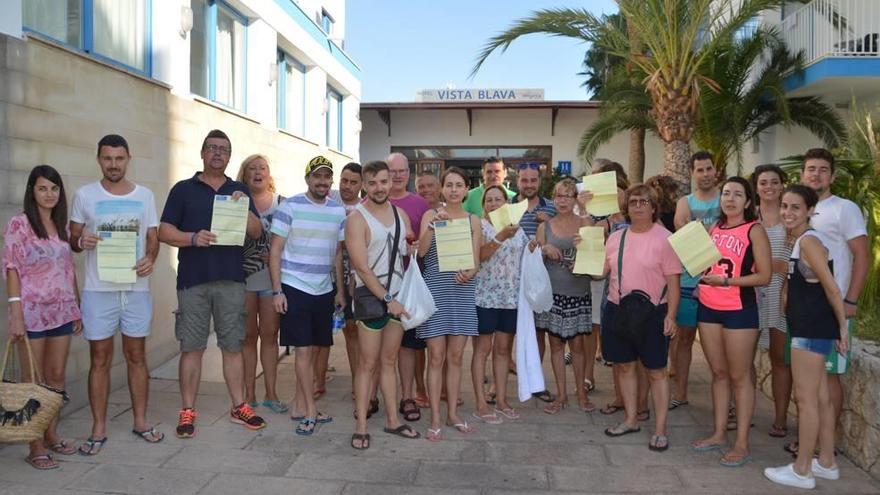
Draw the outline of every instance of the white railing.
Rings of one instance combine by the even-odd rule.
[[[781,22],[782,34],[792,53],[803,52],[807,66],[825,57],[880,57],[880,0],[815,0],[786,16]]]

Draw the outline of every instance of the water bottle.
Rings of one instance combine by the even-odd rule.
[[[343,308],[342,306],[336,306],[333,316],[332,323],[333,321],[333,334],[335,334],[342,330],[345,324],[345,320]]]

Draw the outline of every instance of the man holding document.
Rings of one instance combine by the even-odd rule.
[[[153,192],[130,181],[125,177],[130,156],[128,144],[121,135],[106,135],[98,143],[97,161],[104,178],[79,189],[74,196],[70,220],[70,245],[74,252],[86,251],[85,280],[81,306],[84,326],[83,333],[90,346],[89,396],[93,419],[91,435],[78,450],[84,455],[98,454],[106,441],[107,406],[110,387],[110,371],[117,328],[122,334],[122,345],[127,367],[133,418],[133,433],[149,443],[157,443],[165,437],[146,421],[148,390],[148,372],[145,356],[145,338],[151,333],[152,299],[149,290],[149,280],[159,248],[157,229],[158,223]]]
[[[195,436],[196,412],[194,408],[199,386],[203,353],[206,347],[212,318],[223,361],[223,372],[233,404],[229,420],[253,430],[263,428],[266,424],[244,400],[244,367],[241,349],[245,334],[245,277],[243,267],[243,246],[237,242],[246,236],[256,240],[262,233],[262,226],[254,203],[250,200],[247,186],[224,175],[231,153],[231,142],[223,131],[211,130],[203,141],[201,149],[203,169],[192,177],[178,182],[169,193],[161,219],[158,239],[178,249],[178,270],[177,277],[178,309],[176,313],[175,333],[181,348],[179,375],[182,404],[176,433],[181,439]]]

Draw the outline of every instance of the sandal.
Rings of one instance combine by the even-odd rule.
[[[520,418],[520,414],[514,409],[509,407],[503,409],[495,408],[495,413],[503,416],[508,419],[515,420]]]
[[[414,430],[407,424],[403,424],[394,429],[386,427],[383,431],[390,434],[402,437],[408,439],[417,439],[421,437],[420,433]]]
[[[584,413],[590,413],[595,412],[596,408],[595,404],[594,404],[588,400],[587,399],[586,403],[579,403],[579,406]]]
[[[494,412],[481,415],[476,411],[472,413],[472,418],[485,422],[486,424],[495,425],[502,424],[503,420]]]
[[[495,393],[490,393],[486,395],[485,403],[488,405],[492,405],[492,406],[496,405],[496,397],[497,397]]]
[[[786,426],[781,426],[773,424],[770,429],[768,433],[769,436],[777,438],[783,438],[787,436],[788,430]]]
[[[646,410],[642,411],[637,412],[637,420],[640,421],[646,421],[650,419],[650,410]]]
[[[92,456],[97,455],[102,449],[107,440],[107,436],[101,439],[94,439],[90,437],[78,448],[78,452],[83,455]]]
[[[77,449],[65,440],[61,440],[56,443],[51,445],[47,445],[48,449],[57,454],[66,455],[72,455],[77,453]],[[104,439],[106,442],[106,437]]]
[[[302,420],[299,424],[295,430],[295,434],[303,436],[309,436],[313,434],[315,429],[316,424],[316,420],[313,418],[308,418]]]
[[[669,410],[673,410],[679,407],[681,407],[689,404],[690,403],[686,400],[671,399],[668,409]]]
[[[417,394],[414,398],[416,405],[420,408],[430,408],[430,403],[428,397],[424,394]]]
[[[289,407],[284,403],[278,400],[267,400],[262,401],[262,405],[269,408],[273,412],[277,414],[282,414],[288,411]]]
[[[593,391],[595,388],[594,384],[593,384],[592,380],[588,379],[587,380],[585,377],[583,386],[586,391],[589,392]]]
[[[547,390],[542,390],[544,391],[533,393],[532,397],[536,398],[542,401],[547,403],[551,403],[555,401],[556,397]]]
[[[547,414],[554,415],[556,414],[569,405],[563,402],[558,402],[554,401],[543,408],[543,411]]]
[[[370,434],[365,434],[353,433],[351,439],[351,447],[357,450],[367,450],[370,446]],[[360,446],[358,446],[354,443],[357,441],[361,441]]]
[[[722,457],[719,462],[722,466],[729,467],[740,467],[753,459],[749,454],[736,455],[729,455],[729,453],[725,453]]]
[[[727,445],[723,444],[709,443],[708,442],[697,440],[690,442],[691,449],[696,452],[709,452],[722,449]]]
[[[640,426],[632,427],[622,422],[614,426],[608,428],[604,430],[605,434],[610,437],[617,437],[625,435],[632,433],[636,433],[641,431]]]
[[[164,438],[164,434],[156,430],[154,425],[146,430],[140,431],[133,429],[132,433],[145,441],[149,443],[157,443],[161,442]]]
[[[38,470],[48,470],[55,469],[59,468],[59,464],[55,461],[51,455],[52,454],[48,454],[44,454],[32,456],[27,456],[25,459],[26,462],[34,468]]]
[[[399,411],[403,416],[404,420],[409,422],[418,421],[421,417],[420,410],[417,405],[413,399],[405,399],[400,402]]]
[[[468,425],[467,420],[462,423],[452,423],[448,422],[447,425],[453,427],[461,433],[466,434],[473,434],[476,430],[472,426]]]
[[[612,403],[608,403],[606,406],[600,409],[600,413],[606,415],[610,415],[615,413],[624,409],[624,407],[620,405],[616,405]]]
[[[656,434],[651,437],[649,444],[649,449],[653,451],[660,452],[666,451],[668,448],[668,440],[667,436],[663,435],[656,435]]]
[[[442,428],[438,428],[434,429],[429,427],[427,430],[426,439],[429,441],[436,442],[441,440]]]
[[[313,391],[313,399],[316,400],[318,399],[326,393],[326,388],[319,388]]]

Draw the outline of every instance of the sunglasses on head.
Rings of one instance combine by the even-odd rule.
[[[526,170],[524,169],[539,170],[540,168],[540,164],[535,162],[525,162],[517,165],[517,170]]]

